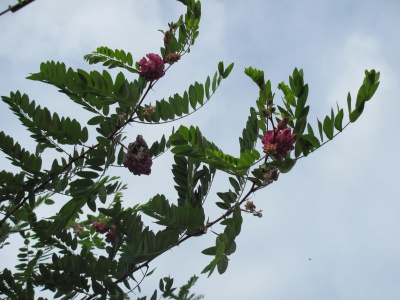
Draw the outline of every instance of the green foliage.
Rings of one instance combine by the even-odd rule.
[[[35,105],[35,101],[30,101],[26,94],[22,95],[18,92],[10,94],[10,97],[2,97],[2,99],[18,117],[22,124],[32,133],[31,137],[35,139],[38,144],[41,144],[41,150],[48,148],[55,148],[62,153],[62,147],[58,147],[58,144],[66,145],[81,145],[88,141],[88,131],[86,127],[81,127],[80,123],[77,120],[64,117],[60,118],[57,113],[51,114],[47,108],[43,108]]]
[[[158,80],[148,81],[138,73],[138,57],[124,50],[113,50],[104,46],[83,57],[90,64],[100,64],[104,67],[122,69],[114,78],[106,70],[88,72],[80,69],[74,70],[59,62],[49,61],[41,64],[39,72],[30,75],[28,79],[49,84],[68,97],[72,104],[91,112],[83,127],[78,120],[51,112],[20,92],[13,92],[1,98],[29,132],[37,147],[33,154],[4,132],[0,131],[0,149],[13,166],[12,170],[0,170],[0,249],[8,247],[10,236],[19,232],[25,244],[16,251],[18,262],[13,271],[5,268],[0,275],[0,294],[13,299],[35,298],[35,287],[51,291],[54,298],[71,299],[80,295],[85,299],[124,299],[134,290],[140,291],[140,283],[154,272],[148,268],[157,257],[194,237],[204,236],[213,225],[220,224],[223,229],[216,233],[216,244],[202,251],[213,259],[202,271],[210,276],[216,269],[221,275],[227,270],[229,258],[236,250],[236,238],[240,233],[244,214],[262,217],[249,200],[252,194],[277,180],[279,174],[289,172],[300,157],[308,155],[332,139],[348,125],[343,125],[344,110],[339,108],[317,122],[318,130],[314,130],[308,120],[310,108],[308,102],[309,86],[305,84],[303,71],[295,69],[289,79],[289,85],[282,82],[277,86],[283,95],[283,105],[276,105],[270,81],[264,79],[264,72],[250,67],[245,69],[245,74],[255,82],[259,91],[254,107],[250,107],[248,118],[239,138],[238,156],[228,154],[204,136],[198,127],[182,125],[168,135],[163,135],[148,146],[139,138],[133,143],[126,142],[127,125],[163,123],[179,120],[195,112],[206,104],[233,69],[233,62],[226,67],[220,61],[213,76],[208,76],[204,83],[193,82],[185,91],[151,103],[147,98]],[[177,201],[170,201],[163,195],[157,193],[143,204],[132,194],[136,205],[130,207],[123,199],[123,193],[127,186],[116,177],[108,175],[109,169],[117,168],[121,174],[130,170],[133,174],[148,175],[139,168],[158,167],[155,159],[170,149],[174,157],[171,171],[177,193]],[[168,24],[160,54],[164,61],[169,54],[178,54],[182,57],[189,52],[198,35],[201,12],[200,0],[179,0],[186,8],[186,13],[176,21]],[[355,122],[379,86],[379,72],[366,71],[364,81],[358,92],[354,109],[349,94],[347,99],[349,122]],[[274,143],[278,144],[276,136],[287,125],[295,136],[294,154],[276,155],[265,147],[261,153],[259,142],[267,132],[274,133]],[[159,289],[163,298],[193,300],[203,298],[189,293],[198,277],[194,276],[179,289],[173,287],[173,278],[165,277],[160,280]],[[210,220],[211,213],[205,210],[204,203],[209,195],[217,170],[228,174],[229,189],[216,193],[215,203],[224,213],[214,220]],[[53,205],[56,201],[61,208],[46,218],[41,215],[39,207]],[[155,222],[158,230],[149,227],[142,220],[143,214]],[[156,289],[150,299],[158,299]],[[171,64],[163,70],[168,73]],[[153,182],[151,186],[156,190],[157,184]],[[139,77],[131,80],[132,74]],[[58,157],[51,161],[48,157]]]
[[[164,100],[156,101],[154,105],[148,104],[139,108],[138,113],[138,117],[141,122],[148,123],[161,123],[168,122],[180,119],[188,115],[193,113],[204,106],[211,98],[220,84],[222,79],[228,76],[233,67],[233,63],[225,70],[223,68],[223,64],[221,61],[222,69],[222,74],[215,73],[211,85],[211,80],[208,76],[204,85],[196,82],[192,85],[190,85],[188,90],[183,93],[183,95],[175,94],[169,97],[168,101]],[[154,107],[154,111],[150,113],[149,112],[150,107]],[[204,98],[205,95],[206,101]]]
[[[380,73],[373,70],[370,71],[366,70],[365,73],[365,77],[363,83],[358,92],[357,95],[355,107],[352,111],[351,108],[351,97],[349,92],[348,97],[348,106],[349,116],[350,122],[355,122],[363,112],[366,101],[370,100],[378,88],[379,84]]]
[[[174,176],[174,180],[177,185],[174,186],[178,193],[178,205],[183,206],[202,207],[207,196],[216,172],[215,168],[208,168],[204,164],[200,170],[201,162],[190,157],[180,156],[174,156],[175,163],[172,167],[172,172]]]
[[[98,47],[96,51],[92,52],[92,54],[88,54],[83,57],[90,64],[103,63],[102,65],[107,67],[110,69],[118,67],[123,68],[132,73],[139,73],[136,69],[132,67],[133,65],[133,55],[129,52],[125,53],[125,51],[116,49],[114,51],[107,47]]]
[[[157,224],[164,226],[168,229],[176,229],[180,232],[185,232],[189,233],[203,229],[205,221],[205,216],[203,208],[201,206],[181,205],[177,206],[173,204],[171,205],[164,195],[156,195],[145,204],[140,207],[140,210],[145,214],[157,220]]]
[[[192,126],[188,128],[181,126],[174,134],[170,136],[169,142],[172,147],[171,152],[177,155],[191,157],[199,161],[207,164],[211,167],[217,169],[233,174],[243,175],[256,160],[260,158],[260,155],[258,151],[254,149],[250,150],[244,150],[238,159],[228,154],[226,154],[215,145],[203,137],[199,129]]]
[[[34,154],[29,153],[28,151],[21,147],[19,143],[14,143],[13,138],[7,135],[2,131],[0,133],[0,148],[3,153],[7,156],[7,158],[11,160],[12,164],[16,166],[29,173],[39,175],[41,170],[42,165],[42,161],[40,157]]]
[[[110,105],[116,104],[119,106],[119,110],[127,115],[133,111],[136,104],[139,100],[146,86],[146,82],[141,78],[132,82],[128,81],[122,72],[118,73],[114,81],[110,74],[104,70],[101,74],[97,71],[92,71],[89,73],[83,70],[79,69],[75,71],[70,68],[67,70],[65,64],[53,61],[40,64],[40,73],[35,73],[29,76],[28,79],[44,82],[53,85],[59,89],[59,91],[65,94],[76,103],[80,105],[85,109],[103,118],[92,119],[88,122],[91,126],[101,123],[110,123],[115,126],[118,125],[118,121],[117,114],[109,117]]]
[[[236,246],[235,239],[240,233],[243,220],[241,215],[241,211],[239,205],[235,205],[235,206],[232,210],[232,218],[227,218],[220,223],[225,226],[224,232],[218,235],[216,239],[216,246],[208,248],[202,251],[203,254],[210,255],[214,256],[214,259],[203,269],[202,273],[207,273],[208,271],[209,277],[217,267],[219,274],[223,274],[226,270],[229,262],[228,256],[236,251]]]
[[[194,275],[190,278],[186,284],[180,287],[178,294],[176,294],[172,293],[176,290],[176,288],[172,288],[173,282],[173,278],[167,277],[160,279],[159,284],[159,288],[161,292],[163,292],[162,296],[166,299],[187,300],[197,300],[205,298],[202,294],[197,296],[194,294],[189,294],[190,292],[190,288],[192,288],[195,284],[198,279],[198,277]]]
[[[289,78],[289,87],[283,82],[277,86],[284,93],[284,107],[278,106],[279,111],[282,117],[289,116],[291,121],[289,124],[293,129],[293,133],[297,134],[295,150],[295,157],[299,157],[302,154],[306,156],[323,145],[324,138],[331,140],[336,136],[337,132],[341,132],[347,125],[343,125],[344,112],[342,108],[337,107],[337,113],[332,108],[330,115],[325,116],[322,122],[317,119],[318,127],[319,137],[315,136],[312,126],[308,123],[307,118],[309,111],[309,105],[306,106],[308,94],[308,85],[304,83],[304,74],[302,70],[295,69],[293,73]],[[354,122],[361,114],[364,108],[365,102],[371,98],[379,85],[379,73],[374,70],[370,71],[365,71],[366,75],[357,96],[356,106],[353,111],[351,107],[351,97],[349,92],[347,99],[349,116],[350,122]],[[307,133],[304,132],[307,127]]]

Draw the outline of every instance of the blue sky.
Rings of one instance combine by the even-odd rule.
[[[149,99],[153,101],[184,90],[195,81],[203,82],[207,76],[214,73],[220,60],[226,63],[235,62],[235,69],[203,110],[181,122],[199,126],[205,136],[225,151],[234,155],[239,151],[238,138],[245,124],[250,106],[254,106],[258,89],[242,71],[249,66],[263,70],[274,88],[280,81],[286,81],[295,67],[303,69],[309,87],[310,120],[321,119],[337,104],[345,108],[347,91],[355,97],[364,75],[364,70],[373,68],[381,72],[381,85],[360,119],[331,142],[309,157],[300,160],[291,173],[280,176],[278,182],[252,196],[257,208],[265,211],[262,219],[245,214],[242,232],[237,241],[238,249],[231,257],[227,272],[223,275],[214,274],[208,279],[203,274],[193,290],[213,299],[400,299],[400,203],[397,190],[399,183],[399,135],[396,128],[399,106],[400,2],[394,0],[372,1],[315,1],[205,0],[202,4],[203,11],[199,37],[190,54],[180,61],[157,85]],[[0,16],[0,95],[7,95],[11,91],[21,90],[42,105],[83,121],[88,116],[50,86],[26,80],[26,76],[39,70],[40,62],[48,60],[62,61],[74,68],[93,69],[81,57],[103,45],[132,52],[136,60],[151,52],[157,52],[162,43],[162,34],[157,32],[184,12],[182,4],[171,0],[137,1],[74,0],[66,1],[37,0],[17,13]],[[158,279],[167,275],[174,277],[178,285],[184,284],[191,275],[200,273],[210,258],[201,254],[201,250],[213,245],[215,238],[211,232],[202,238],[193,239],[157,259],[152,266],[158,269],[141,287],[148,296],[158,285]],[[151,177],[135,177],[120,170],[114,170],[130,185],[124,200],[127,206],[145,202],[156,193],[163,193],[172,201],[176,197],[170,172],[172,156],[166,155],[154,163]],[[30,150],[33,145],[13,114],[0,103],[1,131],[23,138],[22,144]],[[170,132],[171,126],[131,127],[127,134],[132,140],[140,133],[150,143],[164,133]],[[210,219],[220,216],[223,212],[213,204],[216,192],[224,191],[228,186],[225,174],[219,174],[207,203]],[[7,268],[15,252],[15,247],[3,248],[0,269]],[[1,1],[1,11],[16,1]],[[276,101],[282,96],[275,87]],[[0,164],[6,166],[8,162],[1,157]]]

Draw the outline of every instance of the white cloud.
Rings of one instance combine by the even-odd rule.
[[[200,36],[191,54],[184,58],[155,90],[152,100],[166,96],[177,87],[181,91],[195,80],[202,81],[214,72],[219,60],[236,63],[233,73],[204,110],[186,120],[200,126],[204,134],[227,152],[236,153],[238,136],[246,121],[248,110],[257,96],[256,86],[242,72],[249,65],[263,69],[275,88],[279,81],[286,80],[294,67],[303,68],[310,87],[310,101],[313,115],[324,116],[336,102],[345,108],[347,91],[351,91],[354,99],[363,78],[363,69],[372,68],[381,71],[381,85],[372,101],[367,103],[364,115],[336,139],[309,157],[299,161],[292,173],[281,176],[277,183],[253,196],[257,207],[264,210],[264,218],[260,219],[246,215],[237,250],[232,256],[227,274],[220,276],[216,274],[207,280],[202,276],[195,290],[206,295],[206,299],[266,299],[288,299],[297,298],[314,299],[397,299],[399,295],[399,241],[400,223],[396,215],[399,209],[397,192],[399,159],[397,153],[399,143],[396,129],[399,77],[397,73],[399,45],[393,37],[398,35],[399,22],[396,13],[397,1],[385,1],[379,5],[372,1],[269,2],[257,1],[204,1]],[[15,14],[8,13],[0,18],[2,46],[0,50],[0,94],[19,89],[28,92],[31,97],[54,110],[61,108],[66,115],[77,109],[52,87],[23,79],[30,73],[38,70],[40,62],[49,59],[60,60],[75,68],[88,68],[81,56],[101,45],[132,51],[138,60],[147,52],[155,52],[161,45],[162,35],[155,30],[166,27],[166,22],[175,20],[184,7],[176,1],[121,1],[117,4],[106,1],[37,1]],[[149,296],[161,277],[170,274],[181,285],[194,273],[199,274],[210,258],[200,254],[201,250],[213,244],[215,237],[211,232],[205,237],[188,242],[155,261],[158,270],[143,287]],[[156,192],[165,192],[172,201],[175,193],[170,172],[170,156],[156,160],[151,178],[123,175],[130,186],[125,202],[130,203],[144,202]],[[128,135],[133,139],[140,131],[148,142],[156,139],[161,132],[169,133],[170,127],[130,127]],[[0,111],[2,130],[20,136],[16,118],[3,105]],[[222,179],[217,181],[212,192],[223,191],[227,183]],[[210,204],[211,216],[222,213]],[[29,144],[25,137],[22,142]]]

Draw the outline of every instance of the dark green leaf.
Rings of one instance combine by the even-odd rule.
[[[214,256],[216,253],[216,247],[214,246],[203,250],[202,253],[206,255],[210,255]]]
[[[323,130],[328,139],[332,140],[331,139],[333,138],[334,130],[333,121],[328,117],[330,116],[326,116],[324,120],[323,126]]]

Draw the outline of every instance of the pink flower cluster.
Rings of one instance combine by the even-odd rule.
[[[153,53],[150,53],[146,55],[148,59],[147,60],[144,56],[139,62],[139,67],[140,65],[139,74],[142,78],[143,77],[148,81],[153,81],[158,79],[164,76],[165,73],[164,68],[164,62],[162,58],[158,55]]]
[[[265,135],[262,139],[263,148],[265,153],[272,155],[276,158],[282,157],[286,157],[289,151],[294,150],[294,144],[296,140],[296,134],[291,134],[291,128],[286,128],[282,130],[277,129],[275,130],[271,130],[267,131]]]
[[[106,225],[97,221],[96,220],[93,224],[96,232],[102,233],[102,234],[108,231],[108,227],[104,226]]]
[[[115,243],[116,239],[116,230],[115,232],[116,225],[114,225],[114,224],[109,227],[104,224],[97,221],[93,222],[93,224],[94,227],[96,232],[98,232],[102,234],[106,233],[106,242],[113,244]]]
[[[129,144],[128,148],[128,152],[125,158],[124,162],[124,166],[128,168],[130,172],[131,172],[135,175],[148,175],[151,173],[152,159],[149,153],[149,149],[146,142],[141,135],[138,135],[134,143]]]

